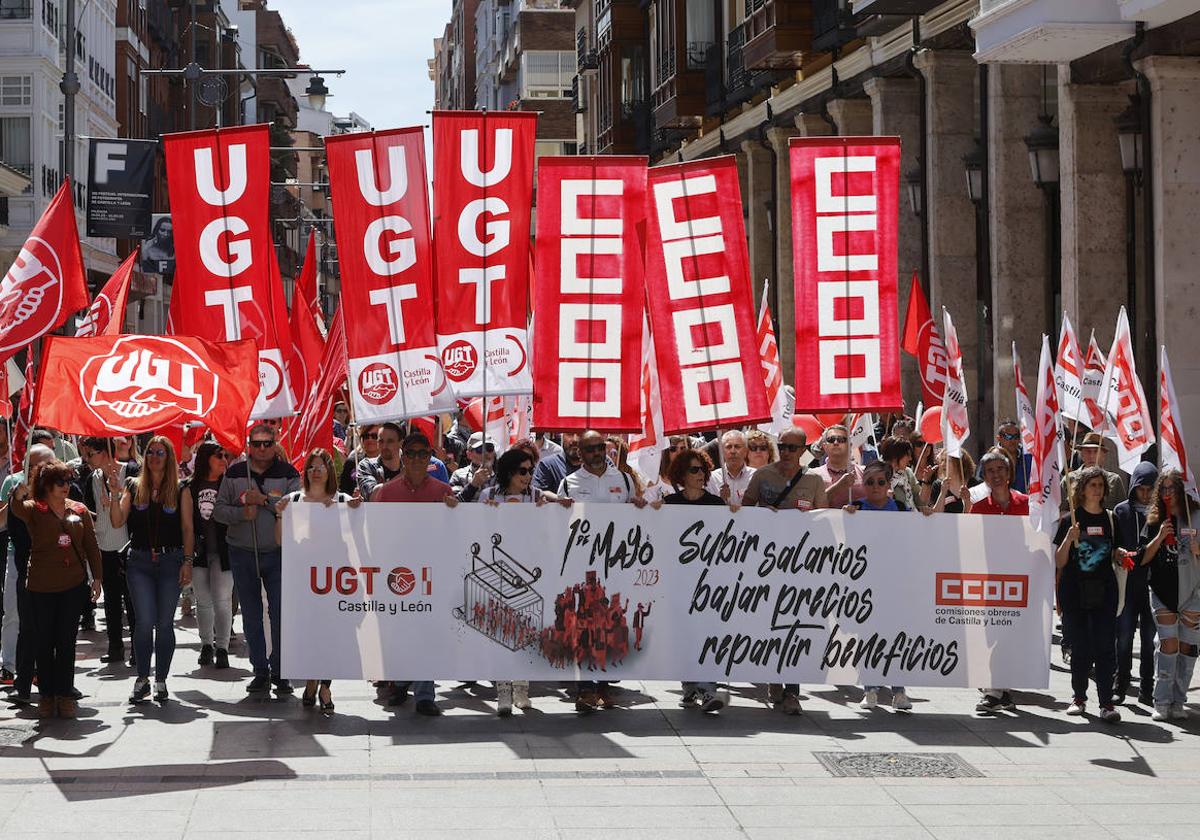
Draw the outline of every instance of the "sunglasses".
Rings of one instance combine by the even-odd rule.
[[[162,448],[151,448],[146,450],[146,456],[151,457],[166,457],[167,453],[166,449]]]
[[[999,433],[998,437],[1005,440],[1017,440],[1021,437],[1019,433],[1011,433],[1003,432]]]
[[[362,440],[378,440],[380,435],[376,432],[369,432],[361,435]]]
[[[584,446],[580,447],[582,452],[598,452],[605,451],[606,447],[604,444],[592,444],[594,445]]]
[[[688,468],[687,472],[690,474],[698,474],[703,473],[704,469],[701,465],[693,465]]]
[[[496,450],[494,444],[485,444],[487,445],[473,447],[471,451],[478,452],[485,451],[488,453],[492,453]]]
[[[769,451],[769,446],[761,444],[752,444],[748,446],[749,451],[760,452]]]
[[[530,475],[534,470],[530,467],[526,467],[522,466],[524,467],[520,467],[516,470],[516,474],[523,476]]]
[[[429,459],[432,455],[432,451],[427,449],[421,450],[407,450],[403,452],[405,458],[420,460]]]
[[[830,444],[843,444],[847,442],[847,438],[844,436],[831,436],[826,438],[826,442]]]
[[[273,447],[275,443],[274,439],[268,440],[263,440],[250,440],[250,447],[265,448]]]
[[[779,443],[778,447],[780,451],[789,452],[799,451],[805,448],[801,445],[795,444]]]
[[[53,481],[53,485],[56,487],[65,487],[70,484],[69,480],[60,478]]]
[[[888,486],[889,482],[885,479],[869,479],[864,482],[864,486],[868,486],[872,487],[875,486],[884,487]]]

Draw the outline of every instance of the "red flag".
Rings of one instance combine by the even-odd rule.
[[[647,179],[650,196],[646,258],[646,284],[666,433],[758,424],[772,417],[761,368],[737,166],[732,155],[651,168]]]
[[[133,252],[124,260],[92,302],[76,330],[76,337],[85,337],[95,335],[120,335],[122,330],[133,271],[137,265],[139,249],[135,248]]]
[[[1102,432],[1104,428],[1104,415],[1099,404],[1101,387],[1107,361],[1097,343],[1093,331],[1090,338],[1084,361],[1084,367],[1081,380],[1083,397],[1088,416],[1087,423],[1093,431]]]
[[[970,435],[967,391],[960,344],[949,311],[943,308],[944,327],[946,336],[947,359],[949,376],[943,397],[941,423],[941,430],[948,457],[961,458],[964,443]]]
[[[68,433],[86,435],[138,434],[181,425],[188,420],[203,420],[223,446],[235,454],[244,448],[245,428],[258,391],[256,349],[252,340],[214,344],[195,337],[127,335],[80,338],[48,337],[45,341],[33,417],[37,423]]]
[[[1086,423],[1090,422],[1090,417],[1084,406],[1082,383],[1082,373],[1084,369],[1083,356],[1070,320],[1064,311],[1055,365],[1055,377],[1059,393],[1059,404],[1064,416],[1071,419]]]
[[[945,344],[933,319],[918,276],[914,271],[906,311],[901,347],[906,352],[916,357],[922,388],[921,402],[927,404],[937,404],[942,401],[946,385],[948,370]]]
[[[324,350],[325,339],[321,327],[323,321],[318,302],[318,294],[316,278],[316,234],[310,234],[302,270],[294,286],[290,315],[291,357],[288,369],[293,391],[297,399],[297,410],[302,413],[315,381]]]
[[[640,371],[643,314],[645,298],[641,236],[646,216],[646,158],[607,156],[603,157],[551,157],[539,159],[537,219],[538,262],[545,268],[534,277],[535,317],[534,423],[540,430],[597,430],[619,432],[640,431]]]
[[[1039,363],[1036,404],[1034,416],[1034,440],[1031,477],[1029,484],[1029,504],[1031,525],[1049,535],[1055,532],[1061,505],[1062,479],[1065,462],[1065,453],[1060,418],[1060,404],[1049,338],[1043,334],[1042,348]]]
[[[305,457],[316,446],[333,452],[333,408],[337,391],[346,377],[348,364],[346,333],[340,304],[332,322],[311,394],[304,412],[293,426],[293,438],[295,442],[292,454],[292,464],[301,470]]]
[[[334,216],[342,283],[342,297],[355,327],[346,334],[350,387],[357,422],[372,423],[452,410],[453,393],[439,363],[434,313],[433,268],[423,130],[419,127],[343,135],[327,138],[326,154],[334,200]]]
[[[1181,475],[1186,492],[1194,499],[1200,502],[1200,496],[1195,478],[1191,471],[1182,432],[1182,419],[1179,413],[1179,405],[1175,393],[1165,346],[1161,346],[1159,392],[1160,399],[1161,457],[1163,469],[1176,469]]]
[[[62,325],[71,314],[88,306],[89,299],[69,179],[65,179],[35,226],[0,284],[0,363],[43,335]]]
[[[530,393],[533,381],[527,355],[528,285],[536,113],[453,112],[441,111],[433,113],[434,151],[434,181],[437,191],[435,226],[437,336],[443,367],[458,397]]]
[[[653,480],[658,476],[662,452],[670,443],[663,430],[662,407],[651,334],[644,315],[641,378],[641,406],[642,428],[640,432],[630,436],[627,463],[648,480]]]
[[[31,346],[27,351],[27,359],[25,371],[25,382],[20,399],[16,421],[13,431],[13,438],[10,449],[11,455],[10,464],[11,472],[19,472],[23,467],[23,461],[33,426],[33,409],[36,393],[34,370],[34,354]]]
[[[901,408],[897,300],[897,241],[900,150],[899,137],[822,137],[790,139],[795,302],[796,310],[795,413],[842,411],[888,411]]]
[[[1012,341],[1012,358],[1014,377],[1015,398],[1022,442],[1023,451],[1030,454],[1034,453],[1036,444],[1036,424],[1033,404],[1023,378],[1022,368],[1015,341]]]
[[[759,311],[757,336],[767,400],[771,407],[772,421],[758,426],[763,431],[777,435],[792,427],[792,415],[783,386],[783,371],[768,301],[769,281],[764,283]]]
[[[1155,442],[1153,423],[1141,383],[1137,376],[1127,314],[1123,305],[1120,309],[1114,339],[1109,355],[1100,391],[1102,402],[1101,409],[1107,416],[1104,434],[1116,443],[1121,469],[1130,475],[1141,459],[1141,454]]]
[[[285,372],[291,345],[287,316],[268,212],[270,181],[269,133],[266,124],[165,135],[164,142],[176,252],[176,269],[171,308],[173,331],[181,336],[195,336],[216,342],[253,338],[259,351],[258,379],[261,385],[252,416],[257,419],[290,415],[296,403]]]

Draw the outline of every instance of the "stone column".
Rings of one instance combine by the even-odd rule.
[[[1042,107],[1041,86],[1043,69],[1038,65],[992,64],[988,72],[988,126],[989,218],[992,290],[993,355],[992,402],[994,421],[1016,415],[1011,346],[1015,339],[1023,362],[1026,382],[1035,382],[1042,335],[1050,317],[1057,321],[1058,316],[1047,314],[1045,300],[1050,277],[1050,266],[1046,238],[1047,199],[1033,181],[1024,137],[1036,127]],[[988,428],[987,440],[993,439]]]
[[[872,101],[867,98],[854,98],[850,99],[836,99],[829,102],[828,107],[829,112],[837,124],[839,135],[844,136],[857,136],[870,135],[874,133],[873,122]]]
[[[935,321],[941,327],[941,307],[946,307],[951,313],[963,351],[963,359],[969,398],[978,394],[978,367],[976,363],[977,322],[975,234],[975,211],[967,193],[963,158],[974,148],[976,119],[975,96],[977,66],[970,53],[964,51],[926,50],[917,55],[914,62],[926,76],[927,128],[929,159],[926,171],[930,238],[930,302]],[[981,432],[973,430],[973,440],[979,442]],[[984,440],[991,440],[988,430],[983,432]]]
[[[920,135],[919,87],[915,79],[876,77],[865,81],[864,87],[872,106],[872,134],[887,136],[899,136],[901,143],[901,184],[899,198],[898,254],[897,267],[899,326],[903,327],[913,273],[920,271],[922,246],[920,218],[912,212],[904,182],[906,174],[919,167]],[[901,358],[902,392],[913,407],[921,397],[920,379],[916,359],[903,352]]]
[[[1112,341],[1118,305],[1127,301],[1125,182],[1114,120],[1130,102],[1124,90],[1116,85],[1070,85],[1067,68],[1061,68],[1058,93],[1060,138],[1062,277],[1063,307],[1072,320],[1085,351],[1089,335],[1094,328],[1099,346],[1107,353]]]
[[[776,195],[773,234],[776,248],[778,295],[778,310],[776,316],[779,327],[779,344],[785,385],[794,383],[795,345],[795,311],[790,171],[788,147],[788,140],[801,132],[785,127],[775,127],[767,130],[767,138],[777,155],[776,180]]]
[[[1156,343],[1167,346],[1172,376],[1184,423],[1183,434],[1195,453],[1200,437],[1200,356],[1197,352],[1197,329],[1200,324],[1200,238],[1195,231],[1195,220],[1200,219],[1200,158],[1197,154],[1197,139],[1200,135],[1200,57],[1151,56],[1138,64],[1150,82],[1152,99],[1151,134],[1152,165],[1145,184],[1154,195],[1155,280]],[[1157,362],[1138,357],[1138,366],[1141,371],[1157,370]],[[1157,415],[1157,401],[1151,391],[1146,394]]]
[[[761,297],[763,278],[771,278],[775,283],[773,260],[776,245],[770,215],[776,210],[771,205],[772,187],[775,182],[774,157],[771,149],[763,146],[756,136],[741,143],[742,156],[747,162],[746,187],[742,196],[744,205],[747,211],[746,226],[749,254],[749,264],[756,306]]]

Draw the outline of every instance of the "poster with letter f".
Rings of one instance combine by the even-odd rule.
[[[359,423],[418,417],[454,409],[454,398],[439,361],[434,314],[433,265],[423,128],[413,127],[378,132],[349,134],[326,138],[326,152],[333,199],[335,226],[342,280],[343,311],[353,313],[346,331],[350,393]]]
[[[668,435],[697,430],[767,423],[772,417],[762,370],[737,168],[732,155],[650,168],[648,175],[649,202],[646,259],[647,304],[650,314],[662,403],[664,431]]]
[[[646,212],[646,158],[606,156],[602,157],[549,157],[539,160],[536,263],[540,268],[534,277],[535,356],[534,425],[541,430],[598,430],[616,432],[641,432],[641,360],[644,303],[643,248]]]
[[[795,413],[885,411],[902,408],[898,333],[897,244],[900,141],[892,137],[820,137],[789,140],[792,203],[795,315]]]
[[[531,393],[533,378],[528,351],[528,286],[536,114],[527,112],[437,111],[433,113],[435,202],[434,211],[436,283],[437,340],[444,372],[458,398]]]
[[[268,212],[270,184],[269,133],[266,125],[168,134],[164,141],[176,254],[176,270],[171,304],[173,333],[216,342],[253,338],[258,349],[260,389],[251,416],[255,419],[287,416],[295,412],[296,400],[292,393],[285,360],[291,356],[290,330]]]

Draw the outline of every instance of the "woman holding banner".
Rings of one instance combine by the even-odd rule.
[[[142,703],[151,693],[150,664],[153,650],[155,665],[154,700],[162,702],[169,698],[166,683],[175,649],[174,615],[182,587],[191,583],[194,535],[191,505],[182,505],[175,450],[168,438],[157,434],[149,440],[144,455],[144,466],[138,477],[123,484],[115,479],[110,485],[111,499],[109,514],[114,527],[128,526],[130,549],[127,565],[127,577],[136,617],[133,634],[137,676],[129,701],[134,704]]]
[[[1196,507],[1186,494],[1181,475],[1177,470],[1167,469],[1162,472],[1155,487],[1153,504],[1148,514],[1144,534],[1156,534],[1146,544],[1142,563],[1150,565],[1150,597],[1157,627],[1156,675],[1153,720],[1187,719],[1186,697],[1200,652],[1200,545],[1192,518]]]
[[[1084,467],[1072,489],[1072,516],[1062,518],[1054,541],[1057,547],[1055,559],[1061,575],[1057,591],[1064,629],[1072,640],[1071,676],[1073,696],[1067,715],[1080,716],[1085,713],[1087,686],[1093,665],[1101,719],[1113,723],[1121,721],[1112,697],[1115,673],[1116,617],[1119,610],[1119,591],[1116,567],[1124,563],[1132,564],[1131,553],[1117,547],[1113,513],[1102,506],[1108,486],[1101,467]]]
[[[333,458],[327,450],[318,447],[311,450],[305,460],[301,474],[301,490],[295,491],[282,497],[276,505],[275,539],[277,544],[282,544],[282,513],[290,502],[320,503],[328,507],[334,504],[345,504],[352,509],[361,505],[363,500],[357,490],[350,496],[338,489],[338,477]],[[304,707],[313,707],[318,701],[323,714],[332,714],[335,708],[331,695],[331,680],[325,679],[320,680],[308,679],[301,699]]]

